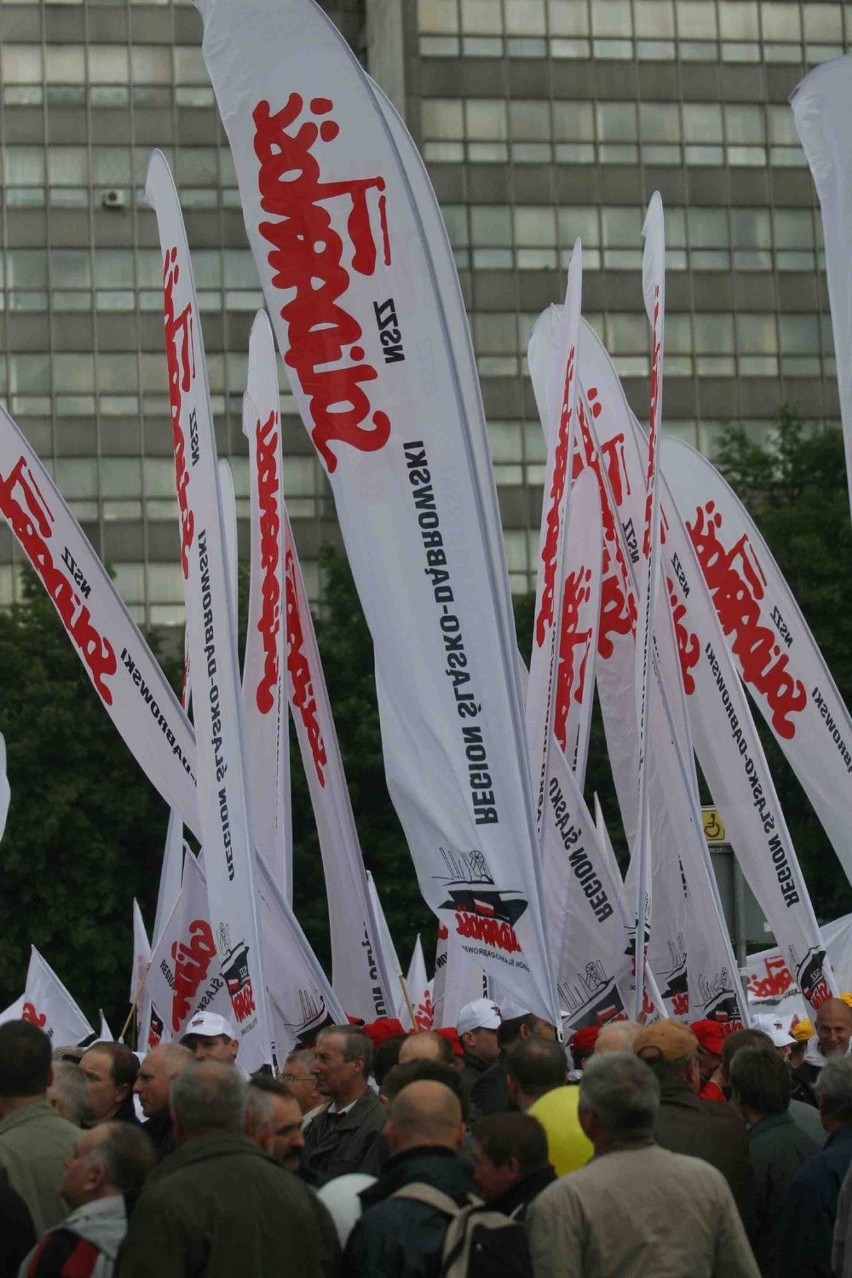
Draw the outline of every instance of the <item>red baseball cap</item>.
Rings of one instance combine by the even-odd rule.
[[[594,1048],[601,1029],[597,1024],[590,1026],[585,1026],[577,1030],[570,1040],[570,1047],[572,1051],[591,1052]]]
[[[723,1026],[717,1021],[710,1019],[702,1019],[690,1024],[690,1028],[702,1049],[721,1058],[725,1036]]]

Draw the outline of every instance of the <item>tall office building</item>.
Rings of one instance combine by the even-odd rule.
[[[477,351],[514,589],[531,588],[545,454],[523,357],[535,315],[564,292],[564,270],[576,235],[584,246],[584,311],[611,351],[638,416],[647,415],[648,334],[640,287],[642,217],[648,196],[659,188],[666,208],[668,259],[664,414],[666,426],[711,453],[719,420],[732,417],[760,434],[776,405],[795,400],[811,421],[837,418],[837,398],[814,193],[786,99],[809,66],[843,52],[852,31],[852,5],[759,0],[328,0],[325,5],[364,62],[401,108],[431,172],[454,246]],[[0,8],[0,136],[3,193],[0,394],[55,476],[136,616],[151,624],[177,624],[183,615],[161,317],[160,265],[154,217],[140,199],[148,153],[159,145],[175,168],[193,254],[221,456],[231,457],[240,513],[247,513],[247,474],[240,420],[249,327],[261,299],[240,213],[234,170],[200,54],[201,18],[184,0],[5,3]],[[318,592],[317,551],[337,533],[328,489],[282,378],[286,492],[312,593]],[[15,597],[17,554],[5,529],[0,538],[0,604]]]

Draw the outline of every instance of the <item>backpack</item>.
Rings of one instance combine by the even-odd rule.
[[[424,1203],[449,1217],[450,1221],[443,1245],[439,1278],[534,1278],[525,1224],[500,1212],[490,1210],[476,1200],[461,1207],[448,1195],[425,1183],[414,1182],[396,1191],[392,1198],[404,1198]]]

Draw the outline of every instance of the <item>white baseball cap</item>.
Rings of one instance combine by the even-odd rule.
[[[763,1014],[755,1014],[753,1018],[754,1028],[761,1030],[771,1038],[775,1047],[784,1047],[792,1044],[796,1041],[784,1027],[784,1022],[781,1017],[765,1013]]]
[[[501,1016],[498,1007],[490,1000],[483,997],[465,1005],[461,1008],[457,1016],[456,1029],[458,1035],[481,1028],[495,1030],[501,1025]]]
[[[189,1036],[211,1037],[224,1036],[236,1042],[237,1036],[230,1022],[224,1017],[215,1013],[203,1012],[196,1015],[190,1020],[180,1041],[184,1043]]]

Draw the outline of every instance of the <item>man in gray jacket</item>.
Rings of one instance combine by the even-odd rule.
[[[0,1174],[23,1199],[29,1210],[37,1237],[63,1219],[68,1211],[59,1191],[65,1158],[72,1153],[80,1133],[78,1129],[61,1117],[46,1098],[52,1075],[50,1039],[40,1028],[28,1021],[10,1021],[0,1026]]]
[[[702,1160],[666,1151],[654,1143],[653,1130],[659,1104],[660,1087],[650,1068],[632,1054],[612,1053],[590,1058],[580,1084],[579,1119],[596,1152],[588,1165],[564,1177],[540,1193],[531,1206],[527,1218],[535,1278],[648,1278],[672,1278],[688,1274],[692,1278],[758,1278],[759,1273],[729,1189],[721,1173]]]

